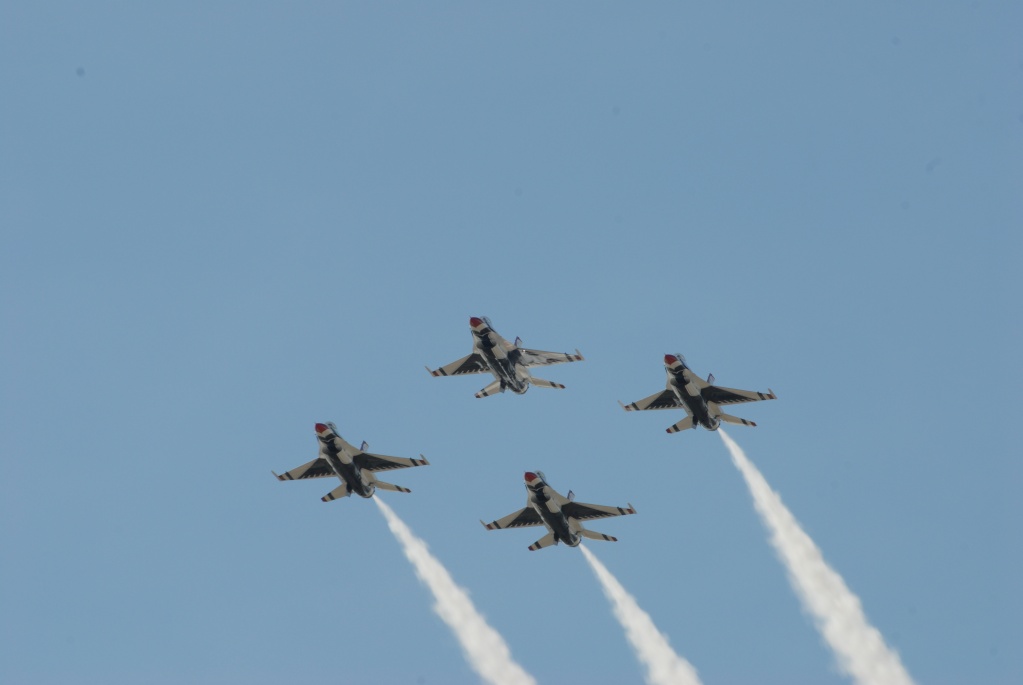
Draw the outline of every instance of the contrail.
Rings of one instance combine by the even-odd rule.
[[[425,542],[415,536],[407,525],[377,496],[372,498],[377,504],[385,518],[390,529],[401,545],[405,555],[412,564],[418,577],[432,592],[435,599],[434,610],[453,631],[469,664],[485,682],[497,685],[536,685],[536,680],[512,659],[509,648],[501,636],[489,626],[470,600],[466,591],[457,586],[445,568],[429,551]]]
[[[841,577],[825,562],[819,549],[806,533],[741,449],[722,429],[719,433],[730,453],[734,463],[743,476],[753,498],[755,507],[771,536],[770,541],[787,571],[788,577],[805,611],[811,615],[815,625],[835,655],[840,670],[861,685],[911,685],[915,683],[903,666],[897,653],[886,645],[879,631],[868,623],[858,597],[850,591]]]
[[[626,636],[641,663],[646,667],[645,681],[650,685],[701,685],[695,669],[688,661],[678,655],[671,647],[666,636],[659,632],[648,614],[639,607],[635,600],[593,554],[581,544],[580,549],[600,582],[605,595],[611,603],[614,614],[626,632]]]

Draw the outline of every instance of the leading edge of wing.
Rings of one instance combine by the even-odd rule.
[[[324,458],[318,458],[292,469],[282,474],[278,474],[272,471],[273,475],[280,481],[307,479],[335,476],[336,474]]]
[[[685,407],[678,399],[674,391],[670,389],[666,389],[660,392],[655,393],[647,397],[628,404],[619,403],[625,411],[661,410],[666,409],[685,409]]]
[[[542,525],[543,522],[538,513],[531,507],[526,507],[513,513],[487,524],[480,520],[481,524],[488,530],[493,530]]]
[[[522,355],[521,361],[526,367],[548,365],[580,361],[586,360],[577,348],[574,353],[569,353],[551,352],[526,348],[520,348]]]
[[[385,455],[365,452],[361,452],[353,457],[353,461],[362,469],[372,472],[429,465],[428,460],[420,453],[420,459],[396,457]]]
[[[709,385],[701,390],[701,394],[707,403],[724,404],[730,404],[777,399],[776,395],[769,389],[767,393]]]
[[[472,374],[483,373],[488,371],[489,369],[483,357],[478,352],[474,352],[462,358],[434,370],[426,367],[432,376],[446,376]]]

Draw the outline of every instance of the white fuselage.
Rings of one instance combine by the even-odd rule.
[[[520,363],[521,353],[517,348],[507,350],[501,337],[488,325],[484,323],[472,328],[474,340],[474,349],[484,360],[490,371],[501,383],[502,390],[507,389],[519,394],[525,393],[529,388],[531,375],[527,367]]]
[[[679,360],[671,364],[665,364],[665,369],[667,376],[667,386],[673,390],[678,400],[693,418],[694,425],[700,425],[711,431],[717,430],[720,424],[719,419],[712,415],[710,407],[703,397],[699,386],[691,379],[694,375],[691,369]]]
[[[526,483],[530,505],[537,513],[546,526],[554,535],[557,542],[562,542],[571,547],[579,546],[582,538],[573,531],[568,518],[562,511],[560,506],[552,496],[550,487],[542,479],[538,479],[531,484]]]
[[[330,466],[339,479],[348,486],[350,491],[364,498],[372,497],[376,489],[372,475],[364,472],[353,460],[353,456],[348,453],[343,443],[335,433],[324,436],[319,436],[320,444],[320,455]]]

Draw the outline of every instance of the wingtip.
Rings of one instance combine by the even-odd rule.
[[[775,392],[769,387],[768,392],[769,390],[770,399],[777,399],[777,396]]]
[[[421,466],[422,465],[430,465],[430,463],[425,457],[423,454],[420,454],[420,458],[422,462]]]
[[[637,511],[630,501],[628,504],[629,510],[631,514],[635,514],[638,512]]]
[[[275,471],[271,470],[271,472],[277,480],[284,480],[283,477],[276,473]]]
[[[585,360],[585,358],[581,353],[578,348],[576,348],[575,353],[578,358],[577,361],[581,361]]]

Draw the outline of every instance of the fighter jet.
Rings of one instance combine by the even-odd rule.
[[[531,385],[548,388],[565,389],[564,385],[531,376],[528,367],[579,361],[585,359],[576,349],[575,354],[540,351],[521,347],[521,340],[517,338],[514,344],[510,343],[494,331],[489,319],[485,317],[470,317],[470,325],[473,337],[473,351],[469,355],[435,370],[427,369],[433,376],[445,376],[484,373],[489,372],[497,379],[475,394],[478,399],[509,390],[519,394],[525,393]]]
[[[502,518],[487,524],[480,521],[487,530],[545,525],[550,532],[528,547],[533,551],[563,542],[572,548],[578,546],[583,538],[607,541],[618,541],[615,537],[583,528],[580,521],[637,513],[630,503],[627,508],[573,502],[574,496],[570,490],[568,497],[563,496],[548,485],[542,471],[525,472],[524,481],[527,492],[527,506]]]
[[[618,402],[627,411],[669,409],[680,408],[686,410],[688,416],[665,430],[670,434],[699,425],[710,431],[716,431],[722,422],[739,425],[756,426],[754,422],[721,412],[721,405],[776,399],[776,395],[769,389],[767,393],[727,388],[713,385],[714,378],[712,373],[704,382],[686,365],[684,356],[667,354],[664,358],[665,369],[667,376],[666,390],[627,405]]]
[[[284,481],[337,476],[342,484],[320,499],[325,502],[350,496],[353,492],[364,498],[371,498],[377,489],[408,493],[408,488],[377,480],[373,472],[427,465],[428,461],[421,454],[419,459],[400,458],[366,452],[368,445],[363,441],[361,448],[356,448],[339,436],[334,423],[315,423],[315,429],[319,442],[319,456],[314,460],[280,475],[273,473],[279,480]]]

